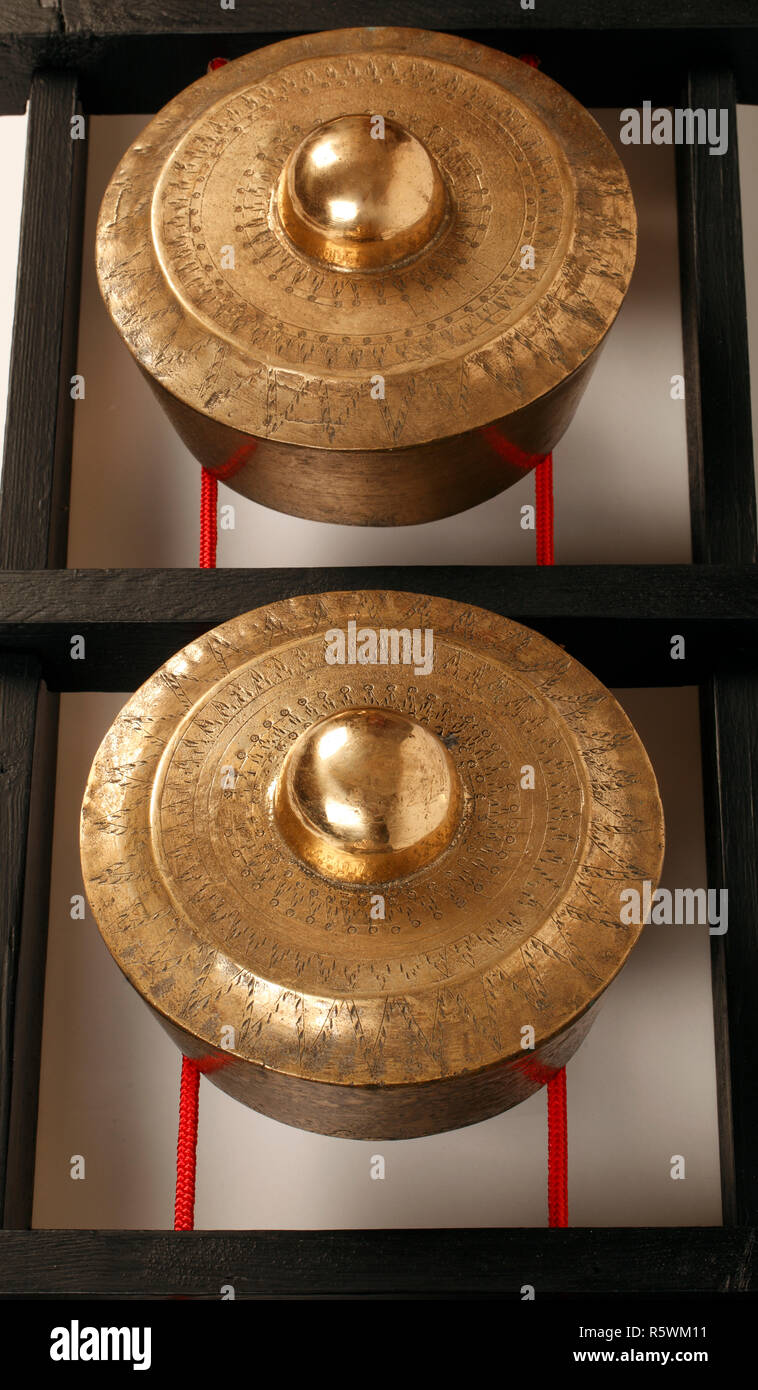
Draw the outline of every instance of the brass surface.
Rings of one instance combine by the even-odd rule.
[[[325,877],[344,882],[388,883],[430,863],[448,846],[459,824],[461,808],[460,781],[444,744],[436,734],[406,715],[364,706],[328,716],[302,733],[287,755],[276,782],[273,801],[275,822],[296,855]]]
[[[629,183],[615,152],[589,113],[550,79],[520,61],[449,34],[377,27],[306,35],[258,50],[201,79],[165,106],[125,155],[106,190],[98,222],[96,255],[100,285],[112,318],[192,452],[235,489],[276,509],[320,519],[372,525],[424,521],[471,506],[514,482],[557,442],[572,416],[593,362],[626,294],[635,258],[636,221]],[[378,117],[384,122],[384,139],[372,138]],[[398,505],[398,480],[409,505]]]
[[[388,118],[382,117],[381,136],[373,134],[370,115],[341,116],[310,132],[288,158],[277,187],[277,210],[281,225],[295,249],[334,268],[357,272],[397,266],[429,246],[442,227],[447,209],[447,194],[440,171],[421,141]]]
[[[199,1059],[215,1084],[262,1112],[299,1127],[356,1138],[410,1138],[481,1120],[532,1094],[575,1051],[608,984],[624,963],[642,928],[621,922],[621,890],[657,883],[663,851],[662,813],[655,778],[641,743],[617,702],[583,667],[541,635],[486,611],[426,596],[371,591],[301,597],[258,609],[209,632],[173,657],[127,702],[95,757],[83,806],[81,840],[84,882],[95,919],[116,961],[186,1053]],[[330,664],[327,643],[353,621],[364,655],[370,634],[397,633],[390,660],[368,664],[356,655]],[[405,658],[414,629],[434,634],[429,669]],[[525,1026],[534,1028],[534,1049],[523,1048]]]

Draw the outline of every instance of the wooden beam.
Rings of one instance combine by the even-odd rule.
[[[716,670],[739,673],[755,669],[758,658],[758,571],[755,567],[683,566],[564,566],[547,569],[515,566],[395,567],[334,569],[41,571],[34,574],[0,572],[0,651],[36,654],[50,688],[58,690],[132,690],[165,660],[208,628],[251,609],[295,595],[364,588],[391,589],[445,596],[525,622],[561,644],[609,685],[696,685]],[[671,636],[685,636],[686,661],[671,660]],[[70,659],[71,637],[85,637],[86,660]]]
[[[518,1297],[522,1284],[531,1283],[537,1296],[594,1293],[606,1295],[747,1292],[758,1287],[755,1231],[713,1228],[510,1230],[486,1229],[256,1232],[36,1231],[0,1234],[0,1296],[35,1298],[73,1295],[127,1299],[195,1298],[219,1300],[222,1284],[232,1283],[237,1299],[273,1298],[418,1297]]]

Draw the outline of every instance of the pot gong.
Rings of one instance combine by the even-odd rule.
[[[99,283],[112,319],[185,444],[201,463],[238,492],[276,510],[319,521],[393,526],[434,520],[477,504],[516,482],[552,449],[567,428],[631,280],[637,225],[628,179],[612,146],[588,112],[550,78],[521,61],[459,37],[414,29],[365,28],[304,35],[259,49],[203,77],[167,104],[125,154],[105,193],[98,222],[96,254]]]
[[[364,591],[313,595],[278,602],[223,623],[171,658],[132,696],[106,736],[93,764],[81,813],[83,879],[94,917],[118,965],[184,1052],[222,1089],[268,1116],[302,1128],[350,1138],[407,1139],[481,1121],[527,1098],[568,1061],[586,1034],[603,993],[626,960],[642,930],[621,911],[629,892],[658,882],[664,828],[655,777],[641,742],[614,696],[562,649],[516,622],[450,600],[403,593]],[[357,633],[354,660],[330,660],[353,622]],[[422,632],[428,661],[419,670],[412,638]]]

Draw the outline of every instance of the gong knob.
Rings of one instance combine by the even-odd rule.
[[[290,748],[276,783],[273,800],[274,818],[280,832],[297,857],[327,878],[354,883],[388,883],[433,861],[450,843],[460,822],[462,799],[459,777],[446,746],[435,733],[407,715],[374,707],[349,709],[320,720],[303,733]]]
[[[278,184],[276,202],[280,223],[294,247],[305,255],[341,270],[375,270],[396,266],[428,247],[439,233],[446,219],[448,201],[445,183],[434,159],[421,141],[390,118],[356,114],[341,116],[313,129],[289,156]]]

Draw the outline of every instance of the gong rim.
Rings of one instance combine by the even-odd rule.
[[[85,890],[100,932],[124,974],[175,1034],[190,1038],[203,1055],[249,1064],[271,1076],[315,1082],[314,1091],[408,1095],[447,1082],[457,1086],[500,1067],[523,1067],[522,1024],[535,1023],[534,1056],[543,1057],[576,1028],[624,964],[643,927],[619,922],[619,889],[658,881],[663,852],[663,816],[654,773],[639,737],[615,698],[582,666],[541,635],[486,610],[423,595],[369,591],[331,593],[284,600],[224,623],[174,655],[131,697],[105,737],[92,766],[82,809],[81,846]],[[467,900],[445,909],[442,928],[426,916],[420,938],[409,914],[397,937],[392,919],[380,939],[352,935],[334,907],[340,894],[367,893],[372,885],[327,885],[298,863],[287,908],[308,890],[334,899],[315,924],[277,925],[270,884],[284,884],[296,857],[249,808],[249,787],[261,787],[292,740],[270,736],[271,756],[255,751],[253,781],[233,783],[234,822],[223,809],[224,797],[198,761],[197,739],[208,733],[210,767],[220,768],[213,719],[230,735],[224,748],[257,747],[250,720],[282,705],[283,694],[299,688],[306,722],[313,715],[313,680],[339,692],[336,707],[353,708],[362,671],[328,686],[325,666],[309,665],[326,633],[353,619],[368,626],[431,629],[440,666],[427,675],[392,671],[393,709],[411,707],[442,738],[456,729],[451,753],[466,788],[467,808],[458,834],[437,860],[400,879],[396,888],[417,915],[455,887]],[[552,789],[543,812],[528,811],[533,830],[510,851],[499,802],[514,791],[502,770],[503,735],[491,731],[498,716],[516,740],[506,751],[509,778],[527,729],[536,720],[547,739],[538,763]],[[259,890],[269,905],[260,943],[261,915],[248,924],[255,940],[244,960],[228,903],[240,904],[232,857],[223,858],[224,837],[236,826],[234,848],[245,848],[251,827],[266,828],[262,852],[270,883]],[[536,901],[569,831],[578,848],[545,913]],[[191,788],[194,805],[223,807],[207,817],[204,851],[183,842],[197,814],[181,808]],[[476,875],[502,864],[494,891],[478,898],[470,845],[478,845]],[[203,899],[205,862],[226,863],[228,877],[208,875],[212,897]],[[321,967],[319,952],[335,961],[330,987],[316,988]],[[334,988],[344,961],[354,961],[355,988]],[[203,913],[216,895],[221,935],[214,936]],[[289,1118],[311,1129],[327,1129],[323,1117]],[[234,1027],[235,1044],[221,1052],[221,1026]],[[339,941],[327,926],[330,911],[345,927]],[[485,796],[474,780],[485,765],[489,781]],[[509,718],[492,714],[496,695]],[[393,968],[374,979],[378,960]],[[511,853],[512,877],[501,869]],[[572,782],[571,758],[581,774]],[[583,830],[570,831],[578,814]],[[266,1112],[265,1095],[254,1103]]]
[[[525,63],[455,36],[414,29],[344,29],[289,39],[239,58],[196,82],[163,108],[124,156],[106,191],[98,218],[96,259],[100,284],[110,315],[134,356],[163,389],[196,412],[253,437],[322,449],[409,448],[484,426],[538,401],[577,371],[600,346],[623,301],[635,262],[636,220],[628,179],[612,146],[589,113],[557,84]],[[201,224],[175,227],[177,188],[191,210],[190,176],[176,173],[222,120],[235,132],[240,120],[240,94],[278,83],[295,91],[317,67],[328,73],[330,63],[369,72],[380,64],[385,84],[395,65],[411,76],[425,67],[480,103],[479,125],[494,151],[514,139],[514,170],[530,163],[506,123],[519,120],[526,148],[541,143],[523,188],[524,225],[492,233],[488,222],[480,245],[466,252],[466,237],[475,242],[481,231],[464,226],[450,265],[451,236],[405,269],[381,333],[372,326],[383,300],[372,301],[363,332],[334,330],[328,296],[309,309],[303,292],[294,317],[285,307],[296,302],[286,284],[275,314],[262,311],[259,288],[249,304],[207,249]],[[526,239],[541,179],[550,183],[539,209],[543,224],[556,223],[546,270],[527,273],[514,260],[517,245]],[[419,326],[393,327],[405,299],[422,298],[431,276],[436,297],[449,292],[451,301]],[[478,201],[480,220],[494,219],[499,205],[488,197],[497,170],[470,170],[476,151],[469,131],[465,175]],[[460,303],[447,288],[461,262],[472,278]],[[384,376],[385,397],[373,400],[366,383],[377,370]],[[272,278],[297,278],[302,267],[284,261]],[[502,261],[493,277],[484,268],[494,254]],[[445,121],[455,124],[456,103],[447,101]],[[336,95],[323,120],[342,111]],[[354,106],[355,83],[341,105]],[[363,274],[364,292],[379,277]],[[198,187],[205,176],[199,154]],[[183,270],[187,253],[196,269]]]

